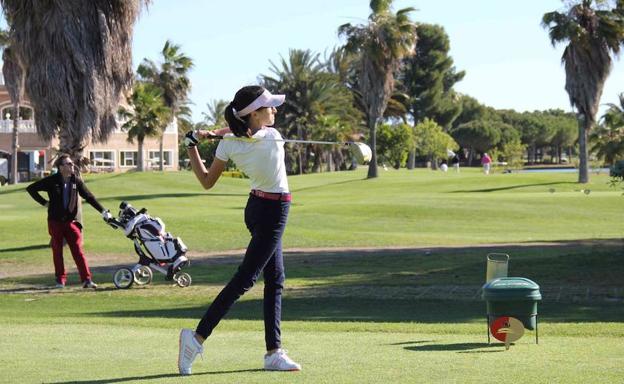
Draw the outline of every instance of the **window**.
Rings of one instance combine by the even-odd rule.
[[[155,167],[159,166],[160,162],[160,151],[156,150],[150,150],[148,153],[148,159],[151,167]],[[164,160],[163,165],[166,166],[171,166],[172,164],[172,151],[167,151],[166,149],[163,153],[164,157]]]
[[[89,155],[90,157],[91,165],[94,167],[113,168],[115,167],[114,152],[112,151],[91,151]]]
[[[33,111],[31,108],[27,107],[20,107],[20,119],[23,120],[32,120],[33,118]],[[13,118],[15,114],[14,113],[14,108],[12,107],[7,107],[3,109],[1,113],[2,119],[6,119],[9,120]]]
[[[136,151],[120,151],[120,166],[125,167],[133,167],[137,166],[138,162],[138,152]]]

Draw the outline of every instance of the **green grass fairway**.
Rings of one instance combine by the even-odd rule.
[[[364,180],[366,170],[290,177],[294,200],[285,239],[287,281],[284,295],[283,340],[292,357],[303,365],[302,373],[262,372],[263,338],[261,282],[240,300],[207,341],[204,359],[198,358],[192,377],[177,376],[177,337],[181,327],[194,327],[206,308],[234,272],[249,238],[241,218],[248,188],[246,180],[222,179],[216,189],[205,192],[188,172],[86,176],[89,188],[112,210],[124,199],[162,218],[172,233],[183,238],[191,250],[193,285],[184,289],[172,286],[156,273],[152,285],[116,291],[110,277],[115,268],[136,263],[131,242],[122,233],[104,225],[95,210],[85,207],[85,247],[100,289],[92,291],[81,290],[70,255],[65,256],[70,273],[68,289],[52,290],[53,276],[45,224],[45,211],[28,198],[23,185],[0,188],[0,383],[110,384],[115,383],[551,383],[621,383],[624,376],[624,216],[622,191],[608,186],[606,175],[592,175],[589,186],[575,184],[575,174],[496,174],[485,176],[475,170],[444,174],[424,170],[383,172],[377,180]],[[524,276],[539,283],[544,300],[539,304],[539,344],[535,345],[535,332],[529,331],[507,351],[501,343],[486,344],[485,304],[479,297],[485,274],[485,255],[491,251],[511,254],[510,275]]]

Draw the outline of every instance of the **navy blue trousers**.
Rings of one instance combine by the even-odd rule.
[[[264,296],[263,305],[266,349],[271,350],[281,347],[281,332],[280,327],[282,294],[285,277],[283,261],[281,240],[285,229],[289,210],[290,202],[286,202],[269,200],[250,195],[245,211],[245,223],[250,232],[252,237],[246,251],[245,256],[237,271],[229,282],[222,290],[210,306],[197,326],[196,332],[205,338],[209,336],[220,321],[227,313],[236,300],[253,286],[262,271],[264,278]]]

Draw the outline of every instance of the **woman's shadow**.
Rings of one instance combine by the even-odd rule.
[[[91,379],[87,380],[62,381],[56,382],[48,382],[43,384],[105,384],[120,383],[132,381],[141,381],[154,380],[168,378],[180,377],[180,375],[176,373],[167,373],[165,374],[159,374],[143,376],[122,377],[116,378],[95,380]],[[265,369],[244,369],[242,370],[220,371],[203,372],[195,373],[191,376],[215,375],[236,373],[253,372],[265,372]]]
[[[443,344],[424,344],[430,342],[426,341],[414,341],[412,342],[407,342],[396,344],[397,345],[407,345],[403,348],[410,351],[421,352],[450,351],[455,351],[459,353],[486,353],[501,352],[505,350],[500,348],[500,344],[476,343],[465,343]],[[496,350],[492,350],[492,348],[497,348]]]

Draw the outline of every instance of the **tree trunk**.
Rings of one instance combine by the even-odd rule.
[[[585,118],[585,115],[579,114],[578,121],[579,119],[579,175],[578,182],[583,184],[588,183],[589,179],[588,152],[587,143],[588,133],[591,128],[591,123],[589,119]]]
[[[409,171],[410,170],[415,168],[415,151],[411,150],[413,151],[409,151],[408,156],[406,167]]]
[[[144,171],[144,166],[143,145],[143,138],[137,138],[138,143],[137,166],[137,171],[142,172]]]
[[[302,152],[305,148],[304,145],[299,145],[297,149],[298,159],[298,165],[299,169],[298,171],[299,175],[303,175],[303,159]],[[302,129],[300,125],[297,125],[297,139],[303,140],[302,132]]]
[[[11,169],[10,171],[11,175],[11,184],[17,184],[18,180],[18,153],[19,149],[18,134],[19,119],[20,103],[18,102],[13,104],[14,106],[13,121],[12,144]]]
[[[327,157],[327,172],[332,172],[333,170],[333,158],[331,149],[326,153]]]
[[[370,133],[370,147],[372,151],[372,155],[368,170],[367,178],[374,178],[378,177],[377,161],[376,144],[376,127],[378,119],[376,116],[371,116],[368,120],[369,129]]]
[[[322,163],[321,159],[322,155],[322,152],[315,150],[314,151],[315,155],[314,158],[311,172],[314,173],[318,173],[322,171]]]
[[[164,136],[164,130],[159,141],[159,171],[164,171],[164,150],[163,146]]]

